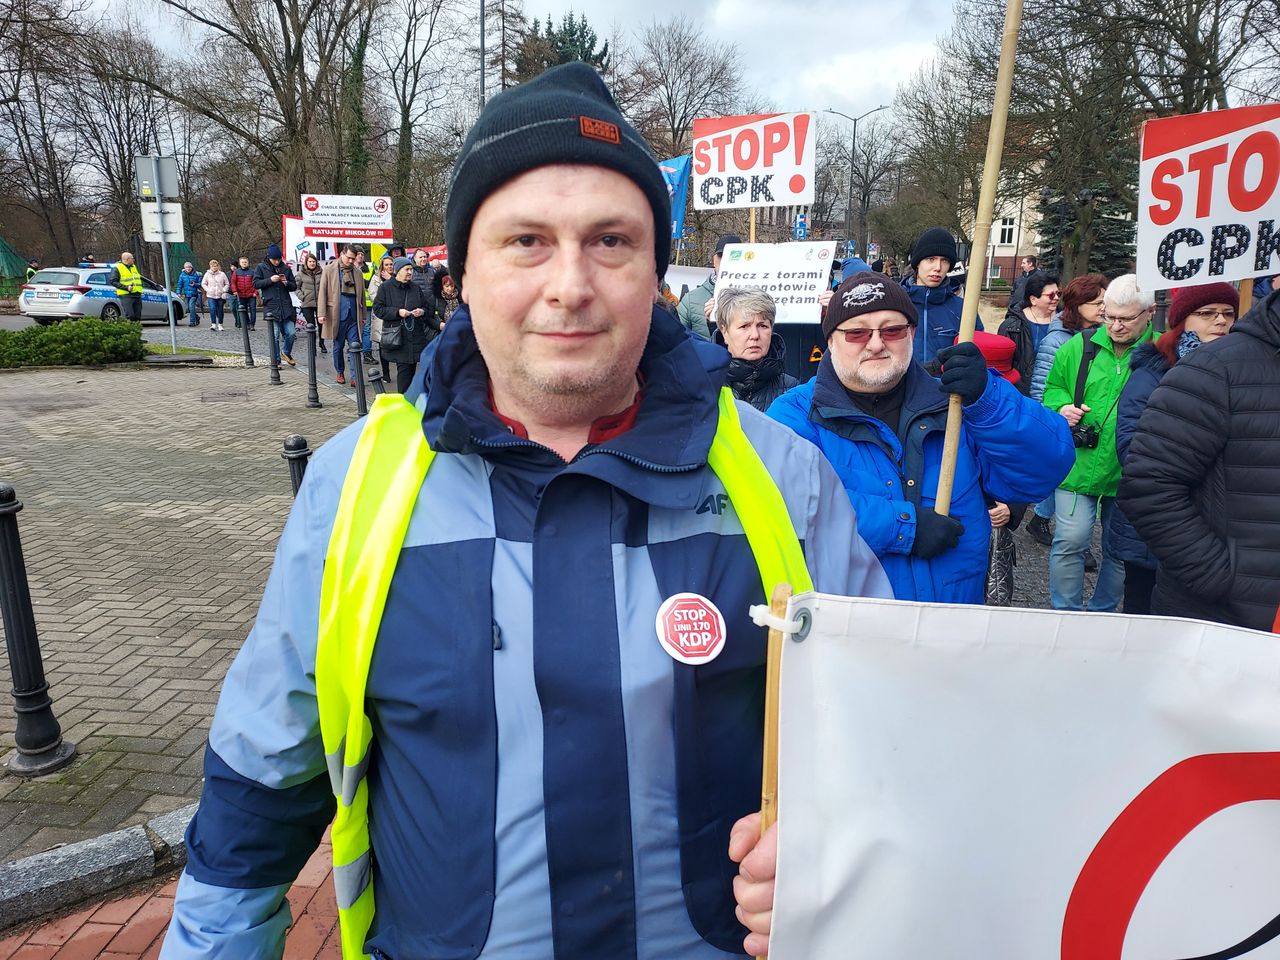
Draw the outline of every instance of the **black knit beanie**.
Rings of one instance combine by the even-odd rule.
[[[598,165],[618,172],[635,182],[648,199],[654,214],[656,275],[663,276],[669,261],[671,228],[670,199],[666,183],[647,144],[622,115],[599,74],[585,63],[575,62],[552,68],[525,84],[503,91],[490,100],[467,136],[455,163],[446,208],[446,237],[450,273],[459,288],[463,285],[469,235],[474,217],[482,202],[506,181],[535,168],[553,164]]]
[[[924,259],[935,256],[941,256],[947,260],[953,268],[958,260],[958,253],[955,239],[945,228],[937,227],[928,229],[919,237],[910,254],[910,264],[913,269],[917,268],[920,262]]]
[[[834,293],[822,322],[823,337],[829,339],[831,335],[844,321],[862,314],[882,310],[893,310],[902,314],[910,325],[918,324],[917,309],[904,288],[885,275],[868,271],[859,273],[843,280]]]

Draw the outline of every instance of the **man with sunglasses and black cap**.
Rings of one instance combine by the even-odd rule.
[[[788,392],[772,404],[767,413],[819,447],[837,470],[855,507],[859,532],[879,558],[898,599],[982,604],[991,526],[984,494],[1004,503],[1038,502],[1056,487],[1075,462],[1069,428],[989,368],[977,345],[965,343],[942,348],[936,355],[943,366],[940,379],[930,376],[913,355],[918,312],[907,291],[881,274],[862,272],[840,283],[822,325],[829,347],[814,379]],[[963,397],[963,424],[950,517],[934,512],[950,393]]]

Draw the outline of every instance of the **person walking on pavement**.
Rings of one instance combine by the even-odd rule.
[[[1116,611],[1124,591],[1124,566],[1111,554],[1104,539],[1096,586],[1086,606],[1084,599],[1084,556],[1091,543],[1095,524],[1100,522],[1103,530],[1109,525],[1121,472],[1116,447],[1116,412],[1123,389],[1131,373],[1130,356],[1136,344],[1149,340],[1153,295],[1138,289],[1136,277],[1131,273],[1114,279],[1106,288],[1103,326],[1070,339],[1058,349],[1044,390],[1043,404],[1061,415],[1069,425],[1075,447],[1075,465],[1055,493],[1054,535],[1049,565],[1051,605],[1056,610]]]
[[[766,598],[764,584],[785,580],[840,594],[886,596],[889,584],[863,541],[839,481],[815,449],[722,392],[726,352],[691,337],[651,302],[669,252],[669,195],[651,151],[618,110],[598,73],[576,61],[491,98],[458,153],[446,208],[447,242],[463,300],[407,396],[380,396],[369,414],[325,444],[312,461],[282,537],[254,629],[227,675],[210,733],[203,790],[161,958],[279,956],[290,919],[286,891],[331,822],[341,943],[346,957],[526,957],[550,960],[706,960],[742,954],[748,907],[735,900],[735,870],[725,855],[759,805],[766,635],[744,612]],[[655,627],[692,603],[718,623],[724,650],[709,673]],[[736,512],[750,490],[773,506]],[[707,497],[724,509],[697,511]]]
[[[1015,310],[1027,306],[1026,286],[1030,277],[1038,270],[1038,258],[1033,255],[1026,255],[1021,258],[1021,271],[1013,286],[1008,305],[1010,310]]]
[[[1157,340],[1141,343],[1133,350],[1130,362],[1131,374],[1122,391],[1117,410],[1116,449],[1123,476],[1130,445],[1152,394],[1170,369],[1200,346],[1225,336],[1232,329],[1239,306],[1239,292],[1230,284],[1221,282],[1173,289],[1165,331]],[[1103,534],[1110,551],[1125,566],[1124,609],[1125,614],[1150,614],[1158,567],[1157,560],[1118,503]]]
[[[373,344],[378,346],[379,360],[383,383],[389,382],[390,377],[388,360],[383,354],[381,346],[382,324],[377,312],[372,309],[372,305],[376,303],[377,293],[383,284],[394,279],[395,273],[394,261],[397,259],[388,255],[381,258],[378,269],[373,275],[366,290],[366,300],[370,305],[368,323]]]
[[[421,288],[414,280],[414,263],[403,257],[394,262],[394,278],[381,284],[375,297],[373,311],[375,329],[380,327],[382,344],[380,354],[384,362],[390,361],[396,363],[396,392],[402,394],[408,391],[422,351],[439,332],[438,320],[431,302],[423,298]]]
[[[726,245],[741,243],[741,238],[735,234],[724,234],[719,237],[711,260],[712,272],[703,283],[687,291],[677,309],[677,316],[684,327],[705,340],[711,340],[711,326],[714,322],[714,291],[724,252]]]
[[[175,292],[184,301],[189,327],[199,327],[199,300],[201,275],[195,271],[193,263],[189,261],[184,263],[183,267],[178,275]]]
[[[210,329],[220,332],[223,330],[224,312],[230,285],[229,277],[223,272],[219,261],[215,259],[209,262],[208,269],[203,275],[200,282],[208,306]]]
[[[920,318],[914,329],[913,357],[931,374],[937,374],[936,356],[939,351],[953,345],[960,328],[963,300],[953,289],[948,279],[948,274],[959,258],[956,243],[950,232],[938,226],[923,232],[912,249],[910,260],[915,279],[906,283],[905,287]],[[974,329],[980,331],[984,328],[979,318]]]
[[[1151,611],[1157,615],[1187,617],[1269,631],[1280,630],[1280,445],[1276,438],[1280,416],[1280,291],[1274,290],[1231,326],[1230,333],[1183,354],[1154,389],[1131,440],[1117,502],[1158,561]],[[1188,313],[1187,330],[1193,320],[1211,333],[1222,329],[1233,310],[1225,290],[1207,295],[1186,291],[1196,308]],[[1180,336],[1173,351],[1190,344]]]
[[[317,322],[317,308],[322,270],[314,253],[307,251],[302,254],[300,270],[295,275],[300,308],[306,330],[317,330],[318,349],[322,355],[326,352],[323,336],[319,332]]]
[[[230,277],[232,290],[238,300],[240,307],[240,316],[237,322],[239,328],[241,318],[251,332],[255,329],[257,314],[257,303],[258,291],[254,284],[254,270],[250,269],[249,257],[241,256]]]
[[[350,344],[360,345],[360,332],[366,320],[364,278],[356,263],[356,247],[346,243],[336,259],[324,267],[321,278],[317,306],[318,319],[325,337],[333,344],[333,360],[336,383],[346,384],[346,354]]]
[[[435,302],[437,319],[442,330],[452,314],[458,308],[458,291],[448,269],[443,266],[437,270],[433,283],[433,293]]]
[[[789,391],[769,406],[768,414],[820,448],[840,476],[855,509],[860,532],[881,561],[899,600],[983,604],[991,527],[987,497],[1004,504],[1035,502],[1054,489],[1071,468],[1073,455],[1070,432],[1061,418],[1025,397],[999,373],[990,370],[978,346],[970,341],[940,349],[941,379],[933,378],[913,357],[917,309],[906,290],[883,275],[867,271],[841,281],[821,327],[829,344],[814,379]],[[949,398],[954,392],[963,398],[963,423],[950,516],[933,510],[941,467]]]
[[[274,357],[278,360],[282,357],[287,364],[294,367],[296,363],[292,355],[296,334],[296,312],[290,293],[296,290],[296,281],[291,267],[283,261],[281,246],[273,244],[268,247],[263,260],[253,273],[253,287],[260,292],[264,311],[277,321],[272,347]]]
[[[1047,334],[1058,311],[1061,294],[1057,276],[1038,271],[1028,278],[1024,287],[1027,300],[1026,306],[1011,306],[999,328],[999,335],[1009,338],[1015,343],[1014,366],[1019,373],[1019,388],[1026,396],[1030,394],[1035,363],[1039,347]]]
[[[1052,321],[1037,351],[1031,379],[1030,397],[1040,403],[1043,399],[1044,389],[1057,352],[1062,345],[1082,330],[1092,330],[1101,324],[1107,280],[1102,274],[1087,274],[1072,279],[1061,294],[1062,310]],[[1052,494],[1035,506],[1033,515],[1026,528],[1029,535],[1043,546],[1050,547],[1053,541],[1052,524],[1056,496]],[[1097,561],[1091,549],[1085,555],[1085,571],[1097,570]]]
[[[128,321],[141,322],[142,313],[141,306],[144,287],[141,274],[135,265],[133,253],[124,250],[108,277],[108,284],[114,286],[116,295],[120,299],[123,314]]]

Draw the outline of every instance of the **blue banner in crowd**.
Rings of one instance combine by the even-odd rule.
[[[691,166],[691,155],[683,156],[659,162],[659,167],[665,179],[671,200],[672,215],[671,232],[672,239],[680,239],[683,234],[685,213]]]

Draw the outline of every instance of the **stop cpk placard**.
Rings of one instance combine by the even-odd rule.
[[[695,209],[705,210],[802,205],[813,203],[816,159],[816,124],[811,113],[794,113],[696,119],[693,124],[693,166],[692,179]]]
[[[309,238],[353,241],[394,240],[391,197],[382,196],[302,194],[300,198],[304,235]]]
[[[1137,242],[1137,276],[1142,289],[1154,290],[1280,274],[1280,104],[1271,104],[1147,121],[1143,129]]]

